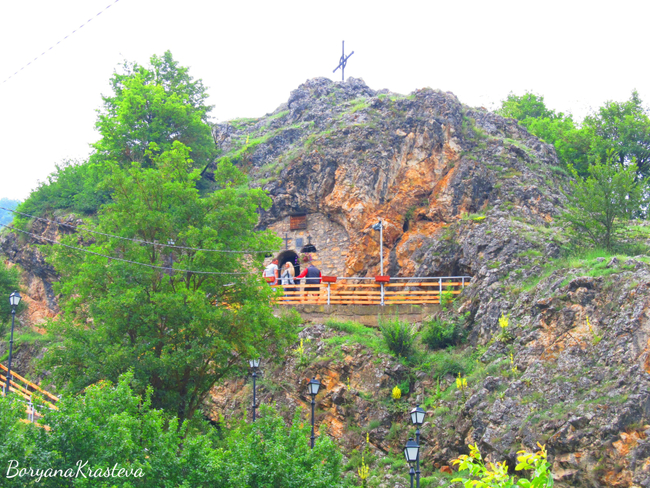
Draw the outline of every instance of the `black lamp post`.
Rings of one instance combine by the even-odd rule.
[[[14,291],[9,298],[12,309],[12,319],[10,341],[10,346],[8,362],[8,368],[5,386],[5,395],[9,393],[10,384],[12,380],[11,370],[12,360],[13,335],[14,329],[14,325],[16,309],[21,300],[20,294],[16,291]]]
[[[410,414],[412,424],[416,426],[416,443],[419,447],[420,443],[420,427],[424,422],[424,418],[426,414],[425,410],[418,405],[410,412]],[[420,488],[420,476],[419,449],[418,452],[418,456],[416,460],[416,487]]]
[[[311,448],[314,449],[315,435],[314,425],[315,407],[315,398],[318,393],[321,384],[315,377],[309,381],[308,386],[308,392],[311,396]]]
[[[413,467],[413,463],[417,462],[419,455],[419,445],[413,441],[413,438],[409,438],[404,449],[404,453],[406,460],[409,464],[410,468],[409,472],[410,478],[410,484],[411,488],[413,488],[414,484],[414,479],[415,471]]]
[[[260,363],[260,358],[258,358],[249,360],[249,364],[252,370],[253,386],[252,420],[254,423],[256,419],[256,385],[257,371],[259,367]]]

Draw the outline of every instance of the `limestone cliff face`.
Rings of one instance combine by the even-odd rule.
[[[413,254],[438,239],[443,227],[462,216],[505,205],[518,207],[523,215],[535,221],[549,220],[557,211],[562,198],[555,181],[565,176],[554,171],[557,161],[553,148],[531,136],[513,120],[507,120],[483,110],[473,110],[463,106],[453,94],[424,89],[407,96],[371,90],[359,79],[336,82],[321,78],[310,80],[292,92],[287,104],[271,114],[258,120],[233,121],[215,126],[214,135],[224,154],[249,171],[252,182],[269,191],[274,203],[270,211],[261,213],[260,226],[276,229],[291,215],[321,216],[340,225],[347,235],[345,260],[332,271],[345,276],[379,275],[379,235],[369,227],[380,218],[384,220],[384,253],[390,255],[389,274],[396,276],[412,276],[422,269]],[[442,272],[473,274],[479,271],[475,263],[457,263]],[[319,251],[341,243],[321,242],[316,241]],[[311,234],[319,235],[316,225]]]
[[[52,266],[48,264],[38,245],[45,243],[21,233],[3,232],[0,236],[0,257],[6,266],[19,268],[22,300],[26,307],[22,313],[17,314],[15,327],[17,340],[14,349],[12,368],[22,375],[29,377],[31,381],[39,382],[40,377],[35,374],[33,360],[42,354],[42,345],[37,341],[22,342],[19,338],[20,334],[32,332],[44,333],[42,325],[46,320],[56,317],[59,312],[58,299],[51,285],[58,278]],[[30,233],[57,241],[61,233],[69,232],[68,228],[62,225],[37,220],[31,223]],[[79,223],[72,215],[64,218],[55,218],[56,222],[66,224]],[[9,346],[4,342],[0,342],[0,353],[4,354]]]

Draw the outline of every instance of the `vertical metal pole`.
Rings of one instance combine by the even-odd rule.
[[[380,299],[381,306],[384,306],[384,282],[380,283],[381,289],[381,301]]]
[[[414,488],[414,476],[415,472],[412,466],[411,465],[409,473],[410,477],[410,488]]]
[[[6,378],[5,393],[6,396],[10,390],[10,386],[12,379],[11,371],[12,361],[12,356],[13,338],[15,315],[16,311],[14,305],[12,308],[12,320],[10,342],[10,346],[8,362],[8,369]]]
[[[327,285],[327,305],[330,305],[330,287],[331,283],[328,282]]]
[[[255,370],[254,370],[252,375],[253,379],[253,402],[252,407],[253,411],[252,420],[254,423],[256,420],[256,379],[257,375]]]
[[[464,283],[465,279],[463,275],[462,280],[462,289],[464,289],[465,285]]]
[[[314,447],[315,437],[314,423],[315,407],[315,397],[316,396],[312,395],[311,406],[311,449],[315,448]]]
[[[440,277],[439,282],[439,304],[441,304],[442,284],[442,280]]]
[[[344,81],[344,72],[345,62],[344,45],[344,41],[342,41],[342,60],[341,64],[342,76],[342,81]]]
[[[418,452],[416,460],[416,472],[415,470],[416,478],[416,488],[420,488],[420,466],[419,457],[420,449],[418,449]],[[419,425],[416,429],[416,442],[420,447],[420,432]]]
[[[380,220],[380,275],[384,276],[383,275],[383,223],[381,219]]]

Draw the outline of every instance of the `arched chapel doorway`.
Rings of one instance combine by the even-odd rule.
[[[285,250],[278,254],[276,259],[278,259],[278,265],[280,269],[279,273],[281,274],[284,266],[286,262],[290,262],[294,265],[295,275],[297,277],[300,273],[300,264],[298,260],[298,255],[295,251],[291,250]]]

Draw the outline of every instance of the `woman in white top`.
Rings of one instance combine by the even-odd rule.
[[[281,285],[295,285],[294,277],[295,279],[295,273],[294,266],[288,261],[284,264],[281,276]],[[295,288],[285,288],[285,295],[286,297],[286,292],[290,292],[295,291]]]

